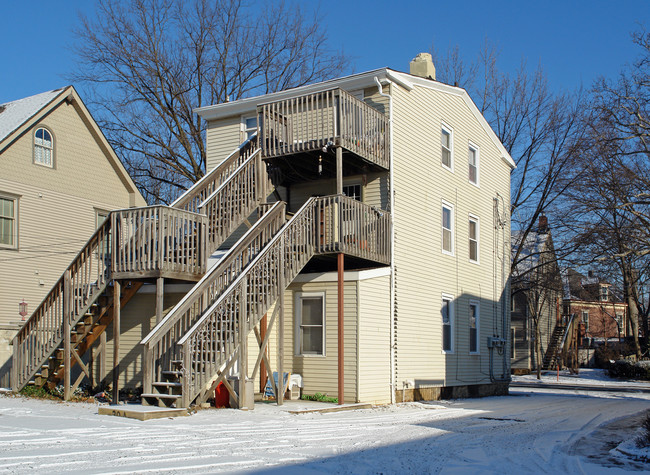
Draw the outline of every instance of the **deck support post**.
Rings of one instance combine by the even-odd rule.
[[[64,358],[63,362],[64,366],[64,400],[66,401],[70,400],[71,396],[70,386],[71,380],[71,333],[70,321],[72,298],[73,294],[71,290],[71,280],[70,271],[66,270],[64,274],[63,301],[63,322],[64,344]]]
[[[260,392],[264,393],[266,385],[267,379],[266,364],[263,358],[260,363]],[[260,337],[263,342],[266,338],[267,330],[267,314],[265,314],[260,322]],[[265,346],[264,351],[266,355],[267,351]]]
[[[248,335],[247,320],[248,306],[247,304],[248,300],[246,282],[245,279],[241,285],[239,320],[239,335],[240,339],[239,344],[240,348],[239,355],[239,393],[238,395],[239,409],[245,410],[252,409],[246,406],[247,396],[247,389],[246,385],[247,379],[248,351],[247,346]]]
[[[340,405],[344,404],[344,254],[340,252],[337,256],[338,292],[338,404]]]
[[[119,389],[118,385],[119,381],[119,355],[120,333],[121,321],[120,323],[121,311],[121,286],[119,280],[114,280],[113,283],[113,389],[112,404],[119,404]]]
[[[336,194],[343,195],[343,170],[342,151],[342,147],[338,146],[336,149]]]
[[[278,380],[276,396],[277,405],[283,405],[284,399],[284,380],[283,376],[284,372],[284,338],[285,326],[284,316],[285,271],[285,265],[284,258],[285,254],[281,250],[280,255],[278,272],[279,290],[279,295],[277,305],[279,306],[278,337]],[[281,236],[282,242],[280,249],[285,249],[285,239],[284,234]],[[274,384],[272,373],[271,378]]]
[[[160,323],[162,319],[164,302],[164,277],[159,277],[156,282],[156,324]]]
[[[106,363],[107,357],[106,359],[107,339],[106,332],[102,332],[100,336],[100,345],[101,351],[100,350],[99,368],[99,375],[97,385],[101,384],[105,379],[107,375],[106,368]]]

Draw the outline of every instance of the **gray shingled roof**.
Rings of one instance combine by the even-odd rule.
[[[61,92],[65,88],[60,88],[0,105],[0,142],[21,126],[25,122],[37,113]]]

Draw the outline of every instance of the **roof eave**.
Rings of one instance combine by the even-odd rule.
[[[230,102],[213,105],[205,106],[194,109],[195,113],[205,120],[215,120],[241,114],[255,110],[259,104],[285,99],[291,97],[318,92],[340,87],[347,90],[375,86],[374,77],[378,77],[381,81],[388,78],[388,68],[381,68],[375,70],[312,84],[289,89],[268,94],[261,95]]]

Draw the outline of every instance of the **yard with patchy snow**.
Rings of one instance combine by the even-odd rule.
[[[515,473],[530,472],[589,473],[650,470],[650,465],[635,461],[615,449],[618,444],[635,436],[634,429],[650,406],[650,393],[625,393],[514,387],[510,396],[423,403],[408,403],[371,409],[322,414],[290,414],[288,410],[317,406],[304,401],[290,401],[282,408],[266,403],[257,403],[254,411],[246,412],[227,409],[202,410],[188,417],[143,421],[98,415],[96,404],[64,403],[0,396],[0,473],[46,472],[51,473],[212,473],[216,472],[339,473],[437,473],[462,472]],[[582,377],[598,383],[600,375],[594,373]]]

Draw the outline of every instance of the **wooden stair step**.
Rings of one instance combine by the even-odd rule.
[[[153,386],[170,387],[182,387],[182,384],[177,382],[155,382],[154,381]]]
[[[153,398],[175,400],[181,398],[181,395],[162,394],[154,393],[147,393],[142,395],[143,398]]]

